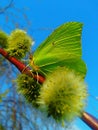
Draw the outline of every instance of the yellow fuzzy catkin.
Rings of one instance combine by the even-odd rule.
[[[17,89],[18,93],[22,94],[26,99],[26,101],[30,103],[32,105],[36,107],[37,107],[38,103],[37,105],[36,101],[39,95],[40,88],[40,84],[36,82],[33,78],[28,76],[29,75],[24,74],[20,74],[20,76],[19,74],[16,81],[17,83]]]
[[[8,35],[4,32],[1,30],[0,31],[0,47],[1,47],[5,49],[7,47],[7,43]]]
[[[7,50],[11,56],[13,56],[19,59],[24,58],[24,56],[25,56],[28,51],[29,53],[32,44],[32,40],[30,36],[28,36],[26,32],[23,30],[17,29],[13,31],[12,31],[8,38],[8,43]]]
[[[88,94],[87,93],[87,87],[82,78],[72,70],[72,71],[69,70],[65,68],[59,68],[47,77],[46,80],[43,85],[41,89],[40,94],[38,101],[41,107],[41,109],[43,109],[48,112],[48,115],[51,116],[58,121],[64,121],[64,120],[68,121],[72,121],[75,117],[80,116],[83,110],[86,103],[85,104],[85,99],[86,99]]]

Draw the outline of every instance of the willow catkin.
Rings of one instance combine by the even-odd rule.
[[[85,101],[87,97],[87,88],[86,84],[85,84],[83,79],[73,71],[71,71],[67,69],[63,68],[59,68],[47,77],[46,80],[41,88],[40,95],[38,101],[40,105],[41,109],[44,109],[42,110],[47,111],[48,115],[53,117],[55,120],[60,121],[66,120],[67,121],[72,121],[75,117],[80,116],[83,110],[86,103]]]
[[[27,76],[29,75],[24,74],[20,74],[20,76],[19,74],[16,80],[17,84],[17,89],[18,93],[24,96],[27,101],[28,102],[32,105],[38,106],[37,102],[36,101],[39,95],[39,93],[41,85],[37,82],[31,77]]]
[[[31,37],[28,36],[25,31],[17,29],[13,31],[12,32],[9,36],[8,39],[8,45],[7,50],[11,56],[13,56],[19,59],[23,58],[26,54],[26,53],[30,51],[32,43],[32,41]]]
[[[5,49],[6,48],[8,43],[7,44],[8,35],[4,32],[0,30],[0,47]]]

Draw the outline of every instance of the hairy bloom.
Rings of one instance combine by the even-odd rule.
[[[2,31],[0,31],[0,47],[5,48],[7,47],[7,39],[8,37],[6,33]]]
[[[80,116],[82,112],[85,105],[85,100],[87,96],[87,90],[86,85],[83,80],[79,75],[75,74],[75,72],[64,68],[60,68],[48,76],[41,89],[39,99],[38,101],[42,109],[48,112],[48,116],[54,116],[52,117],[58,121],[62,121],[64,120],[69,121],[73,120],[76,116]]]
[[[8,38],[8,49],[7,50],[11,56],[13,56],[19,59],[23,58],[26,54],[28,51],[29,53],[32,43],[32,39],[27,35],[25,31],[17,29],[15,30],[14,30]]]
[[[28,76],[29,75],[24,74],[20,74],[20,76],[19,74],[16,81],[18,86],[17,87],[18,92],[24,96],[25,97],[27,101],[33,105],[35,105],[37,107],[36,99],[38,98],[40,89],[40,84],[36,82],[33,78]]]

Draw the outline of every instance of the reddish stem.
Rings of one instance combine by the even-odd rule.
[[[38,76],[32,73],[31,74],[30,68],[25,65],[25,64],[18,60],[14,57],[10,56],[9,55],[4,49],[0,48],[0,54],[3,56],[14,65],[16,66],[18,70],[22,73],[24,73],[28,75],[33,77],[35,79],[41,83],[43,83],[45,79],[43,76],[39,75]]]
[[[42,83],[46,80],[45,79],[43,76],[39,75],[38,76],[34,74],[32,74],[29,67],[25,67],[27,66],[25,65],[20,61],[15,58],[16,57],[9,56],[9,55],[4,49],[0,48],[0,54],[3,56],[14,65],[16,66],[21,73],[25,73],[26,74],[33,77],[35,79],[41,83]],[[90,128],[94,130],[98,130],[98,120],[94,117],[86,112],[84,112],[81,118]]]
[[[84,112],[81,118],[92,130],[98,130],[98,119],[97,119],[93,116],[90,114],[86,112]]]

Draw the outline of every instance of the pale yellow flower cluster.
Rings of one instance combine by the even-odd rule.
[[[41,89],[40,94],[38,101],[41,106],[41,109],[43,109],[48,112],[48,115],[52,116],[58,121],[67,120],[65,121],[70,121],[74,119],[75,117],[80,116],[83,111],[84,107],[86,103],[85,101],[87,97],[87,88],[86,84],[85,84],[83,79],[77,74],[73,71],[71,71],[63,67],[58,69],[48,76]]]
[[[9,35],[8,40],[7,50],[11,56],[13,56],[19,59],[23,58],[26,54],[26,53],[30,51],[32,43],[32,41],[31,37],[28,36],[25,31],[17,29],[15,30]]]

